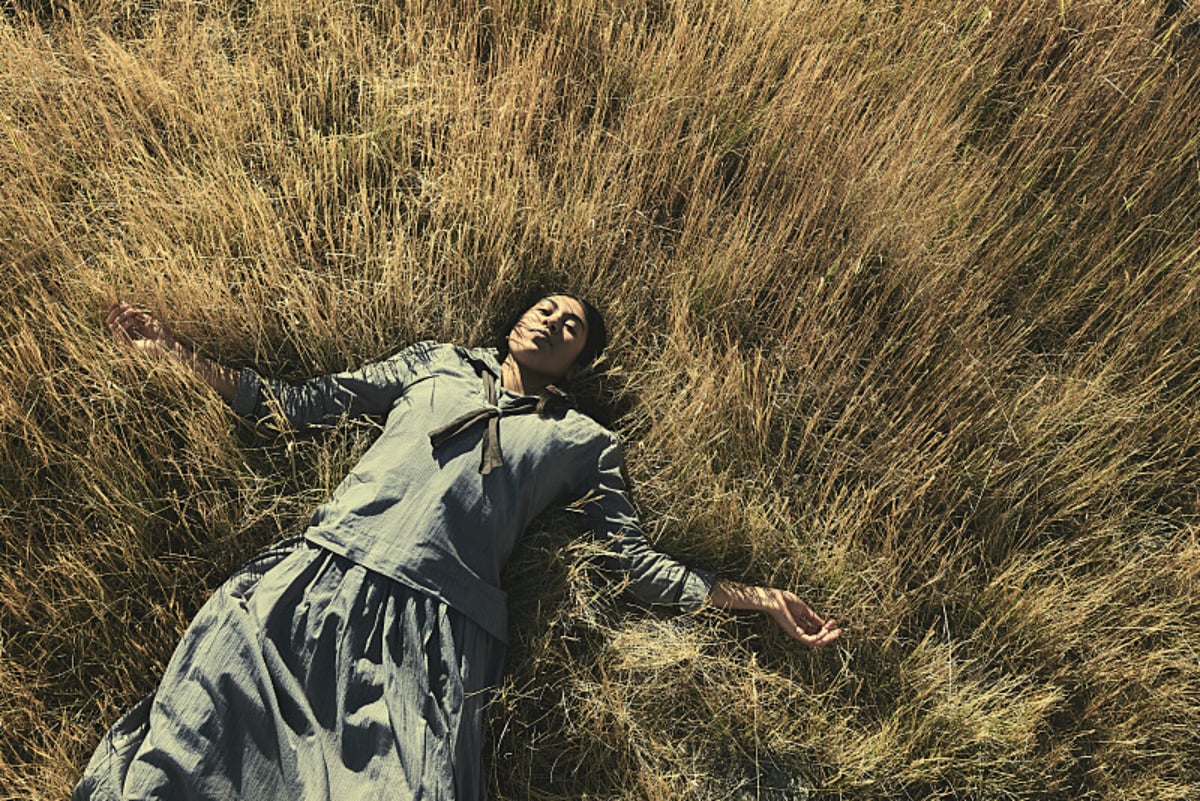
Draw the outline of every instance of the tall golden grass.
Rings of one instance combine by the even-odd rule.
[[[562,512],[541,518],[508,571],[515,619],[507,679],[492,714],[488,759],[496,799],[794,798],[885,799],[1194,799],[1200,797],[1200,390],[1200,16],[1189,2],[757,0],[611,0],[373,3],[330,0],[45,2],[11,4],[0,25],[0,549],[0,798],[64,798],[104,729],[153,686],[186,622],[221,578],[265,543],[296,532],[370,439],[369,426],[264,441],[237,426],[219,399],[180,370],[134,362],[107,341],[102,314],[117,297],[144,303],[212,356],[288,379],[363,364],[422,337],[481,343],[509,298],[532,286],[572,284],[606,308],[615,337],[598,408],[628,440],[628,465],[649,535],[666,551],[738,579],[790,587],[849,626],[837,648],[805,653],[762,620],[709,611],[674,620],[628,605],[590,570],[576,524]]]

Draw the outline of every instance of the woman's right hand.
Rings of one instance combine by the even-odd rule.
[[[110,308],[106,321],[117,344],[126,351],[144,354],[162,360],[171,358],[190,370],[231,404],[235,401],[240,371],[226,367],[194,351],[183,343],[177,341],[170,329],[147,310],[122,302],[116,302]]]
[[[163,359],[175,354],[177,342],[169,328],[148,311],[123,302],[116,302],[111,306],[107,316],[107,323],[117,344],[127,351],[140,353]]]

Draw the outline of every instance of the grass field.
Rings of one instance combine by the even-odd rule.
[[[807,653],[762,619],[711,610],[671,619],[631,604],[589,568],[589,549],[569,515],[549,512],[531,530],[507,572],[514,619],[507,680],[493,709],[488,756],[495,799],[781,799],[802,782],[816,799],[1198,799],[1200,789],[1200,11],[1192,2],[757,0],[599,0],[480,2],[47,0],[6,4],[0,37],[0,799],[63,799],[106,727],[154,685],[186,623],[225,574],[270,541],[296,533],[370,440],[372,427],[348,425],[320,436],[255,437],[185,371],[132,361],[108,340],[102,316],[117,297],[145,304],[212,357],[289,380],[360,365],[424,337],[482,344],[516,298],[536,286],[574,286],[606,309],[613,335],[607,376],[582,388],[597,414],[626,437],[628,467],[648,533],[663,551],[737,579],[789,587],[847,625],[838,647]]]

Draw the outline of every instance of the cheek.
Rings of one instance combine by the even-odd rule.
[[[506,340],[509,353],[521,350],[524,343],[523,330],[520,323],[509,332]]]
[[[528,336],[528,331],[535,326],[536,319],[536,315],[526,314],[520,318],[514,327],[513,334],[520,337],[524,337]]]
[[[582,336],[572,341],[568,350],[570,357],[570,362],[573,364],[584,350],[586,343],[586,341]]]

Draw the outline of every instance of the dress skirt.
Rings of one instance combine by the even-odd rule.
[[[483,709],[503,670],[504,645],[464,615],[420,591],[383,576],[298,537],[271,547],[242,567],[203,606],[173,654],[158,689],[118,721],[100,743],[75,790],[73,799],[250,799],[259,800],[402,799],[475,801],[487,795],[482,758]]]

